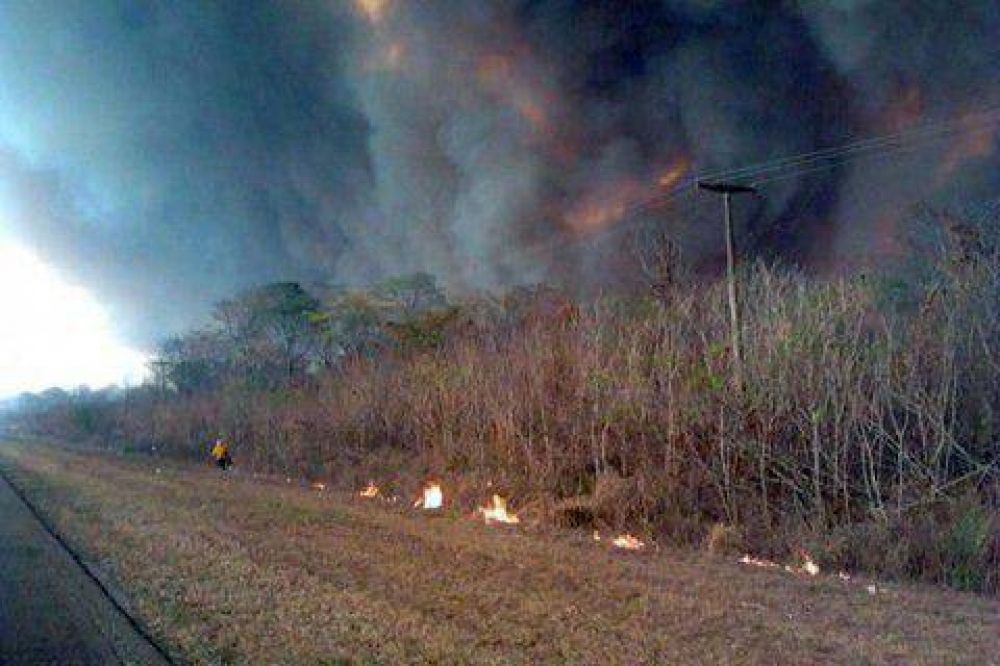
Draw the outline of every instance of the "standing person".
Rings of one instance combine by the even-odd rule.
[[[223,439],[217,439],[211,451],[211,455],[220,469],[225,470],[232,466],[232,460],[229,449],[229,444]]]

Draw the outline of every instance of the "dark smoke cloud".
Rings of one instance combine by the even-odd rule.
[[[0,6],[0,225],[108,301],[127,335],[141,343],[188,324],[213,302],[240,287],[277,279],[364,281],[415,270],[433,271],[455,287],[485,287],[533,280],[615,283],[623,266],[609,247],[576,249],[564,241],[616,225],[634,204],[696,171],[728,168],[967,115],[998,104],[1000,13],[993,2],[889,2],[885,0],[785,3],[731,3],[703,0],[613,3],[577,0],[350,1],[134,2],[37,0]],[[865,163],[772,184],[765,198],[740,203],[741,238],[748,249],[814,262],[874,249],[919,199],[992,197],[998,181],[997,135],[981,132],[895,156],[887,162]],[[719,245],[716,201],[691,199],[648,215],[675,231],[691,256],[713,256]]]
[[[339,217],[364,211],[372,180],[366,157],[367,122],[352,106],[342,50],[350,48],[347,18],[302,3],[43,2],[4,3],[0,24],[0,138],[5,144],[0,178],[7,183],[26,182],[28,187],[9,187],[3,206],[6,223],[68,274],[97,289],[115,308],[123,327],[135,338],[146,339],[187,322],[187,314],[243,285],[259,281],[332,272],[342,240]]]

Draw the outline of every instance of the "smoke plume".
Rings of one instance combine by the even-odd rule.
[[[602,235],[641,220],[668,228],[690,256],[712,258],[720,246],[717,200],[674,192],[701,174],[943,123],[959,129],[938,140],[910,141],[893,153],[773,180],[737,207],[741,247],[821,267],[888,250],[908,207],[919,201],[963,201],[995,196],[999,170],[997,124],[982,123],[982,111],[1000,107],[1000,14],[992,2],[841,0],[837,2],[730,3],[708,0],[605,2],[577,0],[324,0],[205,2],[37,0],[0,6],[0,231],[15,237],[108,302],[123,332],[141,344],[191,323],[210,303],[241,287],[277,279],[359,282],[422,269],[456,288],[490,287],[528,281],[610,284],[627,279],[621,240]]]

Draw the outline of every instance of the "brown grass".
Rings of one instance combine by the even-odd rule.
[[[785,558],[805,544],[829,566],[980,591],[1000,590],[1000,481],[996,445],[1000,424],[1000,316],[1000,257],[960,268],[945,266],[932,281],[853,278],[820,283],[788,271],[756,265],[740,277],[744,296],[745,392],[734,391],[724,284],[676,292],[667,303],[632,297],[575,304],[544,289],[510,301],[484,316],[467,307],[432,344],[395,347],[373,358],[346,357],[335,369],[286,386],[263,388],[244,375],[231,377],[216,388],[189,395],[140,391],[99,414],[111,424],[90,429],[91,436],[124,448],[150,446],[179,457],[198,457],[219,432],[233,439],[240,463],[256,470],[354,485],[372,478],[412,481],[429,474],[474,486],[489,478],[540,504],[583,501],[563,522],[639,530],[677,545],[703,545],[713,525],[731,526],[750,549]]]
[[[96,560],[105,563],[131,595],[143,618],[183,659],[198,663],[797,663],[990,663],[1000,651],[1000,602],[969,594],[900,586],[873,595],[866,592],[867,581],[845,582],[827,574],[814,578],[748,568],[726,558],[656,549],[638,554],[616,552],[584,535],[528,525],[514,530],[489,528],[456,509],[436,517],[338,494],[148,458],[128,459],[23,445],[3,445],[0,460],[71,539]]]
[[[164,362],[205,379],[187,390],[166,382],[105,397],[71,398],[23,419],[22,432],[200,460],[215,436],[228,437],[243,468],[353,487],[372,478],[406,487],[432,475],[479,493],[490,479],[560,523],[635,531],[675,545],[729,547],[709,534],[714,527],[754,552],[786,559],[805,546],[826,566],[977,591],[1000,592],[1000,383],[1000,244],[982,245],[972,257],[957,248],[921,258],[916,268],[823,281],[761,263],[741,269],[743,369],[734,368],[724,283],[679,285],[652,298],[630,295],[575,302],[550,289],[523,290],[411,315],[391,327],[394,341],[369,354],[354,351],[311,373],[292,374],[265,351],[227,339],[223,323],[190,333],[192,349],[213,338],[220,347],[206,356]],[[279,382],[261,368],[269,364],[281,369]]]

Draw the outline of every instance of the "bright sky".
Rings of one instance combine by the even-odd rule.
[[[117,341],[106,312],[87,290],[66,283],[53,268],[25,249],[0,237],[0,398],[9,397],[23,391],[37,391],[54,386],[74,388],[85,383],[95,390],[111,384],[138,383],[146,374],[146,356]]]

